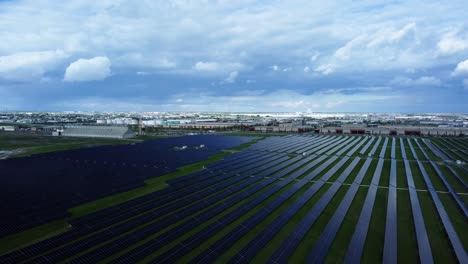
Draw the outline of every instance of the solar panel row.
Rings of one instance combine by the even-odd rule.
[[[372,179],[372,183],[369,188],[361,213],[346,254],[345,258],[345,262],[350,263],[358,263],[360,262],[365,243],[370,222],[374,205],[375,199],[382,170],[384,161],[383,159],[379,159],[378,163],[373,175]]]
[[[468,143],[467,141],[462,139],[458,140],[456,140],[452,138],[447,137],[443,139],[451,142],[455,145],[459,147],[461,151],[465,151],[468,150]]]
[[[307,259],[308,263],[323,263],[325,259],[339,229],[344,220],[347,213],[363,179],[372,161],[372,158],[367,158],[364,164],[359,171],[357,175],[340,204],[333,215],[311,251]]]
[[[194,258],[192,262],[200,263],[213,262],[217,256],[224,251],[244,234],[256,226],[273,211],[285,202],[305,185],[309,181],[313,179],[335,161],[338,157],[332,157],[320,165],[320,166],[309,173],[300,181],[294,184],[269,203],[232,230],[228,234],[224,236],[207,249]],[[172,255],[180,255],[180,253],[188,250],[185,248],[179,247],[175,247],[174,250],[169,250],[168,252],[153,260],[153,263],[165,262]],[[338,164],[333,167],[341,167],[342,164]]]
[[[382,138],[379,136],[376,142],[370,152],[369,155],[372,156],[376,153],[377,149],[379,146],[381,142]]]
[[[318,182],[316,183],[299,198],[290,205],[287,210],[283,212],[267,226],[263,228],[263,231],[261,232],[236,254],[229,262],[232,263],[250,262],[255,256],[280,230],[317,192],[325,183],[329,179],[323,178]],[[343,183],[351,173],[352,171],[357,165],[360,159],[359,158],[355,158],[332,185],[318,203],[319,204],[327,204],[336,193]],[[349,159],[345,158],[340,161],[344,163]],[[334,174],[333,172],[326,175]],[[315,206],[312,210],[317,208]]]
[[[429,162],[449,192],[459,207],[462,211],[465,217],[468,217],[468,209],[465,204],[449,183],[446,177],[440,170],[436,163],[430,159],[430,158],[426,152],[422,147],[417,139],[415,139],[415,141],[420,150]]]
[[[440,144],[444,147],[446,152],[449,152],[454,160],[460,160],[466,162],[468,158],[464,151],[450,144],[447,140],[448,139],[443,139],[443,141],[438,141],[438,144]]]
[[[384,162],[390,162],[390,177],[389,181],[383,259],[387,263],[395,263],[397,259],[397,167],[395,138],[334,136],[300,136],[270,137],[222,160],[207,166],[204,170],[172,180],[168,188],[126,202],[72,221],[74,227],[71,231],[14,252],[0,258],[1,263],[54,263],[64,261],[75,263],[95,263],[112,256],[111,263],[133,263],[144,260],[154,263],[174,263],[189,252],[199,254],[191,261],[199,263],[215,262],[217,258],[252,230],[256,230],[255,236],[231,259],[231,263],[248,263],[299,213],[310,200],[338,171],[343,170],[337,178],[295,227],[293,231],[271,257],[268,263],[283,263],[287,261],[350,175],[358,166],[360,159],[351,157],[356,152],[363,154],[374,144],[370,153],[374,154],[382,146],[369,189],[348,249],[345,261],[359,262],[363,253]],[[463,246],[427,173],[427,166],[431,166],[454,198],[458,197],[437,164],[432,161],[418,140],[413,140],[421,152],[416,152],[411,139],[407,137],[407,143],[426,184],[455,254],[460,262],[467,261]],[[316,263],[324,262],[373,158],[367,158],[335,211],[308,255],[307,262]],[[421,263],[433,263],[432,254],[404,142],[400,137],[400,146],[406,173],[420,259]],[[72,159],[74,154],[61,157],[51,157],[52,161],[62,160],[81,166],[88,166],[89,161]],[[199,252],[194,251],[203,243],[214,238],[221,230],[223,235],[211,245],[205,244]],[[423,140],[425,145],[438,156],[445,155],[429,141]],[[384,160],[389,140],[391,140],[390,160]],[[318,155],[291,157],[291,153],[314,153]],[[429,161],[426,166],[417,158],[420,153]],[[106,157],[98,161],[106,166],[113,166]],[[264,222],[274,212],[279,214],[272,221]],[[232,224],[241,217],[247,219],[234,226]],[[304,187],[311,180],[315,181],[305,191]],[[130,163],[125,165],[132,169],[139,166]],[[300,190],[304,190],[296,199],[291,199]],[[287,202],[288,206],[282,211],[277,210]],[[166,163],[157,164],[165,169]],[[314,180],[320,173],[321,179]],[[455,176],[454,170],[448,166]]]
[[[271,176],[268,183],[276,181],[279,177],[283,177],[292,172],[292,174],[278,182],[268,189],[254,197],[253,199],[220,218],[217,222],[205,228],[189,238],[181,242],[183,246],[170,249],[165,252],[164,256],[168,257],[173,255],[178,257],[180,254],[179,250],[187,250],[188,246],[194,247],[215,233],[223,226],[228,224],[237,219],[271,196],[305,172],[325,159],[325,157],[321,157],[314,160],[310,163],[307,163],[314,157],[306,157],[307,162],[305,166],[299,169],[296,167],[291,167],[290,169]],[[143,258],[155,250],[158,246],[156,237],[156,239],[147,244],[133,250],[122,256],[116,260],[116,263],[127,263],[129,260],[134,261]]]
[[[312,137],[304,137],[303,139],[292,144],[287,144],[280,148],[275,149],[274,151],[279,152],[283,152],[290,153],[288,152],[292,149],[295,149],[308,143],[315,141],[318,138],[314,136]]]
[[[468,263],[468,257],[461,242],[443,205],[421,161],[417,160],[417,163],[419,168],[430,194],[443,225],[452,247],[460,263]],[[408,142],[411,149],[414,152],[413,146],[410,140],[408,138]]]
[[[351,156],[354,155],[354,154],[358,149],[362,147],[362,146],[368,139],[367,137],[365,138],[358,143],[351,151],[346,154],[347,156]]]
[[[400,138],[400,147],[403,160],[407,160],[407,156],[406,151],[404,144],[403,138]]]
[[[397,199],[397,192],[396,188],[397,180],[397,174],[396,170],[397,164],[395,159],[392,159],[391,162],[390,174],[389,189],[387,207],[386,222],[385,231],[384,252],[383,257],[384,263],[397,263]],[[392,144],[392,155],[394,156],[395,145],[395,141],[393,139]]]
[[[417,242],[418,246],[419,258],[421,263],[433,263],[432,253],[428,238],[427,232],[424,221],[418,197],[415,186],[409,161],[408,160],[404,160],[405,169],[409,192],[414,226],[416,233]],[[402,146],[402,152],[404,149]]]
[[[338,156],[344,155],[342,154],[345,152],[352,147],[357,143],[360,141],[363,141],[360,139],[364,139],[362,138],[355,137],[357,138],[351,142],[347,144],[337,152],[334,154]],[[352,152],[354,153],[355,151],[354,149],[354,151],[350,151],[350,153]],[[358,143],[357,146],[360,146]]]
[[[347,139],[345,137],[345,141],[344,141],[338,145],[337,145],[333,148],[332,148],[325,152],[325,151],[323,150],[327,148],[322,149],[316,152],[319,154],[324,153],[326,154],[324,155],[331,155],[336,152],[340,149],[349,144],[351,144],[351,142],[355,143],[356,138],[351,137]]]
[[[444,154],[441,150],[436,147],[427,139],[423,139],[424,144],[438,157],[443,160],[449,160],[450,158]]]
[[[159,208],[155,211],[142,215],[133,218],[129,221],[112,227],[87,238],[65,246],[45,255],[46,258],[54,262],[59,261],[76,254],[82,251],[111,239],[114,237],[150,222],[158,218],[171,213],[189,204],[192,204],[189,208],[170,216],[161,222],[148,225],[135,232],[113,242],[115,244],[127,245],[138,238],[144,237],[153,232],[159,230],[165,226],[172,224],[175,220],[184,218],[203,209],[208,204],[212,204],[220,199],[249,185],[257,179],[252,178],[245,182],[237,185],[234,185],[243,179],[249,178],[250,174],[239,176],[224,182],[218,186],[210,188],[204,191],[201,191],[185,197],[183,199]],[[282,162],[288,158],[284,157],[277,159],[282,155],[274,155],[274,156],[253,165],[257,166],[266,162],[270,162],[264,169],[269,168],[278,162]],[[213,193],[216,193],[207,200],[202,200]],[[154,208],[154,205],[149,204],[147,209]],[[225,191],[218,193],[215,192],[227,188]],[[192,203],[200,200],[200,202],[195,204]],[[115,223],[111,221],[108,225]],[[109,245],[107,248],[111,248]],[[100,254],[103,255],[102,251]]]
[[[322,143],[316,144],[314,144],[309,146],[305,149],[298,150],[297,153],[300,154],[305,153],[303,152],[310,153],[314,153],[320,149],[324,148],[330,145],[334,144],[340,140],[340,138],[338,137],[330,137],[329,141],[328,139],[321,144]]]
[[[461,160],[467,162],[468,160],[465,153],[466,150],[463,149],[459,147],[459,146],[449,139],[447,138],[442,138],[446,147],[453,151],[452,152],[452,153]]]
[[[387,149],[388,142],[388,138],[385,138],[383,146],[379,155],[380,160],[381,159],[384,159],[385,158],[385,154]]]
[[[176,230],[181,230],[179,228]],[[81,258],[80,261],[83,261]],[[224,207],[223,209],[225,209]]]
[[[320,145],[325,146],[328,144],[330,144],[337,139],[336,137],[332,136],[328,136],[326,137],[322,137],[321,139],[306,145],[299,147],[301,148],[296,149],[296,153],[301,154],[305,152],[309,152],[310,154],[309,150],[312,149],[312,148]]]
[[[374,141],[375,139],[375,137],[371,137],[370,140],[359,153],[362,155],[364,155]]]
[[[18,257],[21,256],[24,258],[27,258],[48,250],[53,249],[67,242],[77,238],[91,231],[89,225],[84,225],[84,227],[79,229],[74,229],[69,232],[63,234],[46,240],[25,248],[20,250],[20,254],[12,253],[17,256],[12,258],[18,262]],[[174,200],[174,190],[168,190],[169,188],[164,190],[156,192],[148,196],[154,197],[159,195],[162,196],[168,194],[166,201]],[[135,200],[139,200],[139,203],[143,203],[143,201],[139,198],[129,201],[124,204],[130,204],[129,208],[133,210],[138,203],[134,203]],[[110,211],[106,209],[106,217],[96,217],[101,221],[109,221],[110,217]],[[120,212],[123,208],[123,204],[122,204],[113,208],[115,211]],[[190,189],[186,189],[181,195],[193,192],[194,191]],[[138,211],[131,210],[130,215],[138,213]],[[273,156],[273,154],[266,154],[262,158]],[[242,167],[242,164],[236,167],[237,168]],[[196,188],[201,186],[197,185]],[[4,258],[8,258],[8,254],[7,256]],[[146,202],[148,200],[143,200]],[[231,176],[235,174],[231,174]],[[223,179],[221,176],[221,180]]]
[[[90,201],[144,185],[144,180],[174,171],[178,167],[186,164],[204,160],[209,156],[218,153],[223,149],[235,147],[253,139],[245,137],[231,137],[199,135],[174,138],[162,139],[135,144],[114,146],[105,146],[36,155],[20,158],[0,160],[0,216],[0,237],[60,218],[68,216],[67,209]],[[181,145],[196,146],[205,144],[205,148],[189,148],[183,151],[175,151],[172,147]]]
[[[458,172],[451,167],[453,166],[447,165],[447,167],[456,178],[464,187],[468,189],[468,185],[466,181],[462,178]]]
[[[292,254],[301,241],[304,237],[308,231],[319,217],[340,187],[340,184],[335,184],[335,187],[332,186],[320,199],[306,215],[302,219],[295,227],[291,234],[286,238],[278,249],[273,254],[270,258],[268,262],[271,263],[285,263]],[[338,163],[327,173],[326,177],[331,177],[343,164]],[[318,184],[323,183],[322,178],[321,181],[317,182],[314,186]],[[342,175],[344,178],[345,174]],[[345,159],[350,159],[346,157]]]
[[[244,160],[244,163],[234,164],[235,165],[227,164],[222,167],[218,167],[219,171],[210,173],[204,172],[204,174],[198,174],[199,178],[194,178],[172,186],[163,190],[119,205],[114,207],[108,208],[105,210],[88,215],[72,221],[70,222],[74,226],[78,226],[82,225],[91,226],[94,222],[103,220],[102,216],[106,215],[105,220],[109,222],[113,215],[120,215],[124,209],[128,209],[133,212],[136,211],[141,211],[141,209],[137,210],[139,205],[155,201],[155,199],[160,199],[162,195],[169,195],[169,200],[173,199],[174,192],[184,189],[185,194],[201,188],[214,184],[216,182],[210,181],[203,183],[202,180],[216,178],[215,181],[218,182],[223,180],[228,177],[231,177],[246,170],[258,165],[257,162],[267,159],[278,157],[277,155],[266,153],[265,154],[259,153],[260,155],[253,157],[249,155],[248,160]],[[194,183],[201,183],[195,187]],[[229,174],[224,174],[226,170]],[[163,201],[156,200],[156,201],[163,202]],[[205,177],[199,177],[203,175]]]

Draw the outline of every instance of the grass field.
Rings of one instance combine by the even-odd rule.
[[[87,147],[105,145],[126,144],[140,142],[139,140],[129,139],[81,138],[43,136],[5,132],[0,132],[0,150],[15,150],[15,154],[10,157],[20,157],[49,152],[54,152]]]

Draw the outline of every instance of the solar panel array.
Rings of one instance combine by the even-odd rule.
[[[198,135],[147,141],[141,143],[129,145],[105,146],[36,155],[30,157],[0,160],[0,226],[0,237],[10,234],[41,224],[68,216],[67,209],[102,197],[143,186],[146,179],[172,172],[178,167],[191,163],[204,160],[211,155],[219,153],[223,149],[235,147],[250,141],[253,138],[241,137],[230,137]],[[178,146],[188,146],[188,149],[177,151],[171,149]],[[207,147],[197,149],[192,147],[198,147],[203,144]]]
[[[462,150],[465,143],[447,139],[434,144],[432,139],[395,138],[391,137],[324,135],[292,135],[281,137],[268,137],[217,162],[205,166],[203,170],[167,181],[168,187],[70,221],[71,230],[19,249],[0,257],[1,263],[55,263],[60,262],[83,263],[109,262],[114,263],[133,263],[137,262],[164,263],[186,262],[201,263],[225,262],[234,263],[250,263],[260,259],[272,263],[285,263],[300,260],[307,263],[322,263],[336,256],[336,241],[346,235],[348,243],[341,245],[339,262],[359,263],[367,260],[370,251],[375,252],[370,243],[379,206],[385,208],[382,228],[382,244],[377,262],[400,263],[400,214],[401,193],[407,193],[409,212],[405,212],[414,229],[415,249],[421,263],[434,263],[439,254],[432,247],[433,232],[429,230],[432,222],[427,219],[428,214],[435,213],[445,236],[435,238],[447,240],[450,253],[459,263],[467,263],[467,248],[460,232],[467,231],[468,223],[454,222],[452,208],[456,208],[458,216],[466,220],[466,207],[460,189],[467,191],[464,170],[452,162],[440,161],[455,154],[464,155],[454,148],[450,154],[447,148],[455,144]],[[117,154],[109,148],[102,148],[104,154],[94,158],[98,164],[119,163],[134,164],[137,168],[148,164],[151,154],[140,159],[134,155],[125,155],[117,150]],[[48,155],[44,160],[73,159],[87,154],[79,151]],[[427,202],[420,192],[427,192],[436,211],[430,213],[423,205]],[[343,229],[351,214],[357,215],[349,234]],[[385,202],[378,198],[378,193],[384,194]],[[179,164],[171,160],[162,164]],[[440,198],[444,193],[449,200]],[[171,151],[175,152],[182,155],[183,151]],[[437,162],[430,157],[438,157]]]

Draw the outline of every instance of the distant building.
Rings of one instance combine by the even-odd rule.
[[[434,127],[412,126],[389,126],[367,127],[357,125],[355,126],[329,127],[320,128],[319,133],[325,133],[348,134],[361,134],[384,135],[402,135],[443,136],[462,136],[468,134],[468,129],[464,128],[450,127]]]
[[[15,127],[13,126],[0,126],[0,131],[7,131],[11,132],[15,131]]]
[[[280,132],[288,132],[297,133],[310,132],[314,130],[314,128],[310,126],[306,126],[288,125],[280,124],[282,125],[274,126],[255,126],[253,130],[266,133],[271,132],[275,133]]]
[[[65,127],[61,133],[62,136],[73,137],[85,137],[106,138],[130,138],[135,136],[135,133],[131,131],[128,127],[124,126],[69,126]]]

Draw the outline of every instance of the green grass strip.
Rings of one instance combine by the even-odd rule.
[[[358,192],[357,192],[340,228],[337,233],[335,239],[332,244],[324,263],[342,263],[346,255],[348,247],[352,237],[362,209],[368,189],[368,187],[359,187]]]
[[[430,243],[434,261],[436,263],[457,263],[457,260],[452,249],[449,241],[445,232],[444,227],[439,217],[436,209],[430,196],[429,192],[418,192],[418,196],[424,219]]]
[[[303,239],[299,244],[292,256],[290,257],[289,262],[294,263],[306,263],[307,256],[310,252],[326,226],[345,195],[347,190],[349,189],[349,185],[343,185],[338,191],[330,202],[320,216],[313,225],[311,229],[309,229]]]
[[[418,263],[419,261],[417,243],[415,230],[412,212],[410,199],[408,190],[397,190],[397,241],[398,263]]]
[[[365,244],[361,261],[364,263],[382,263],[383,252],[385,237],[385,229],[387,202],[388,190],[379,188],[377,191],[373,210],[372,211],[372,215],[367,235]]]

